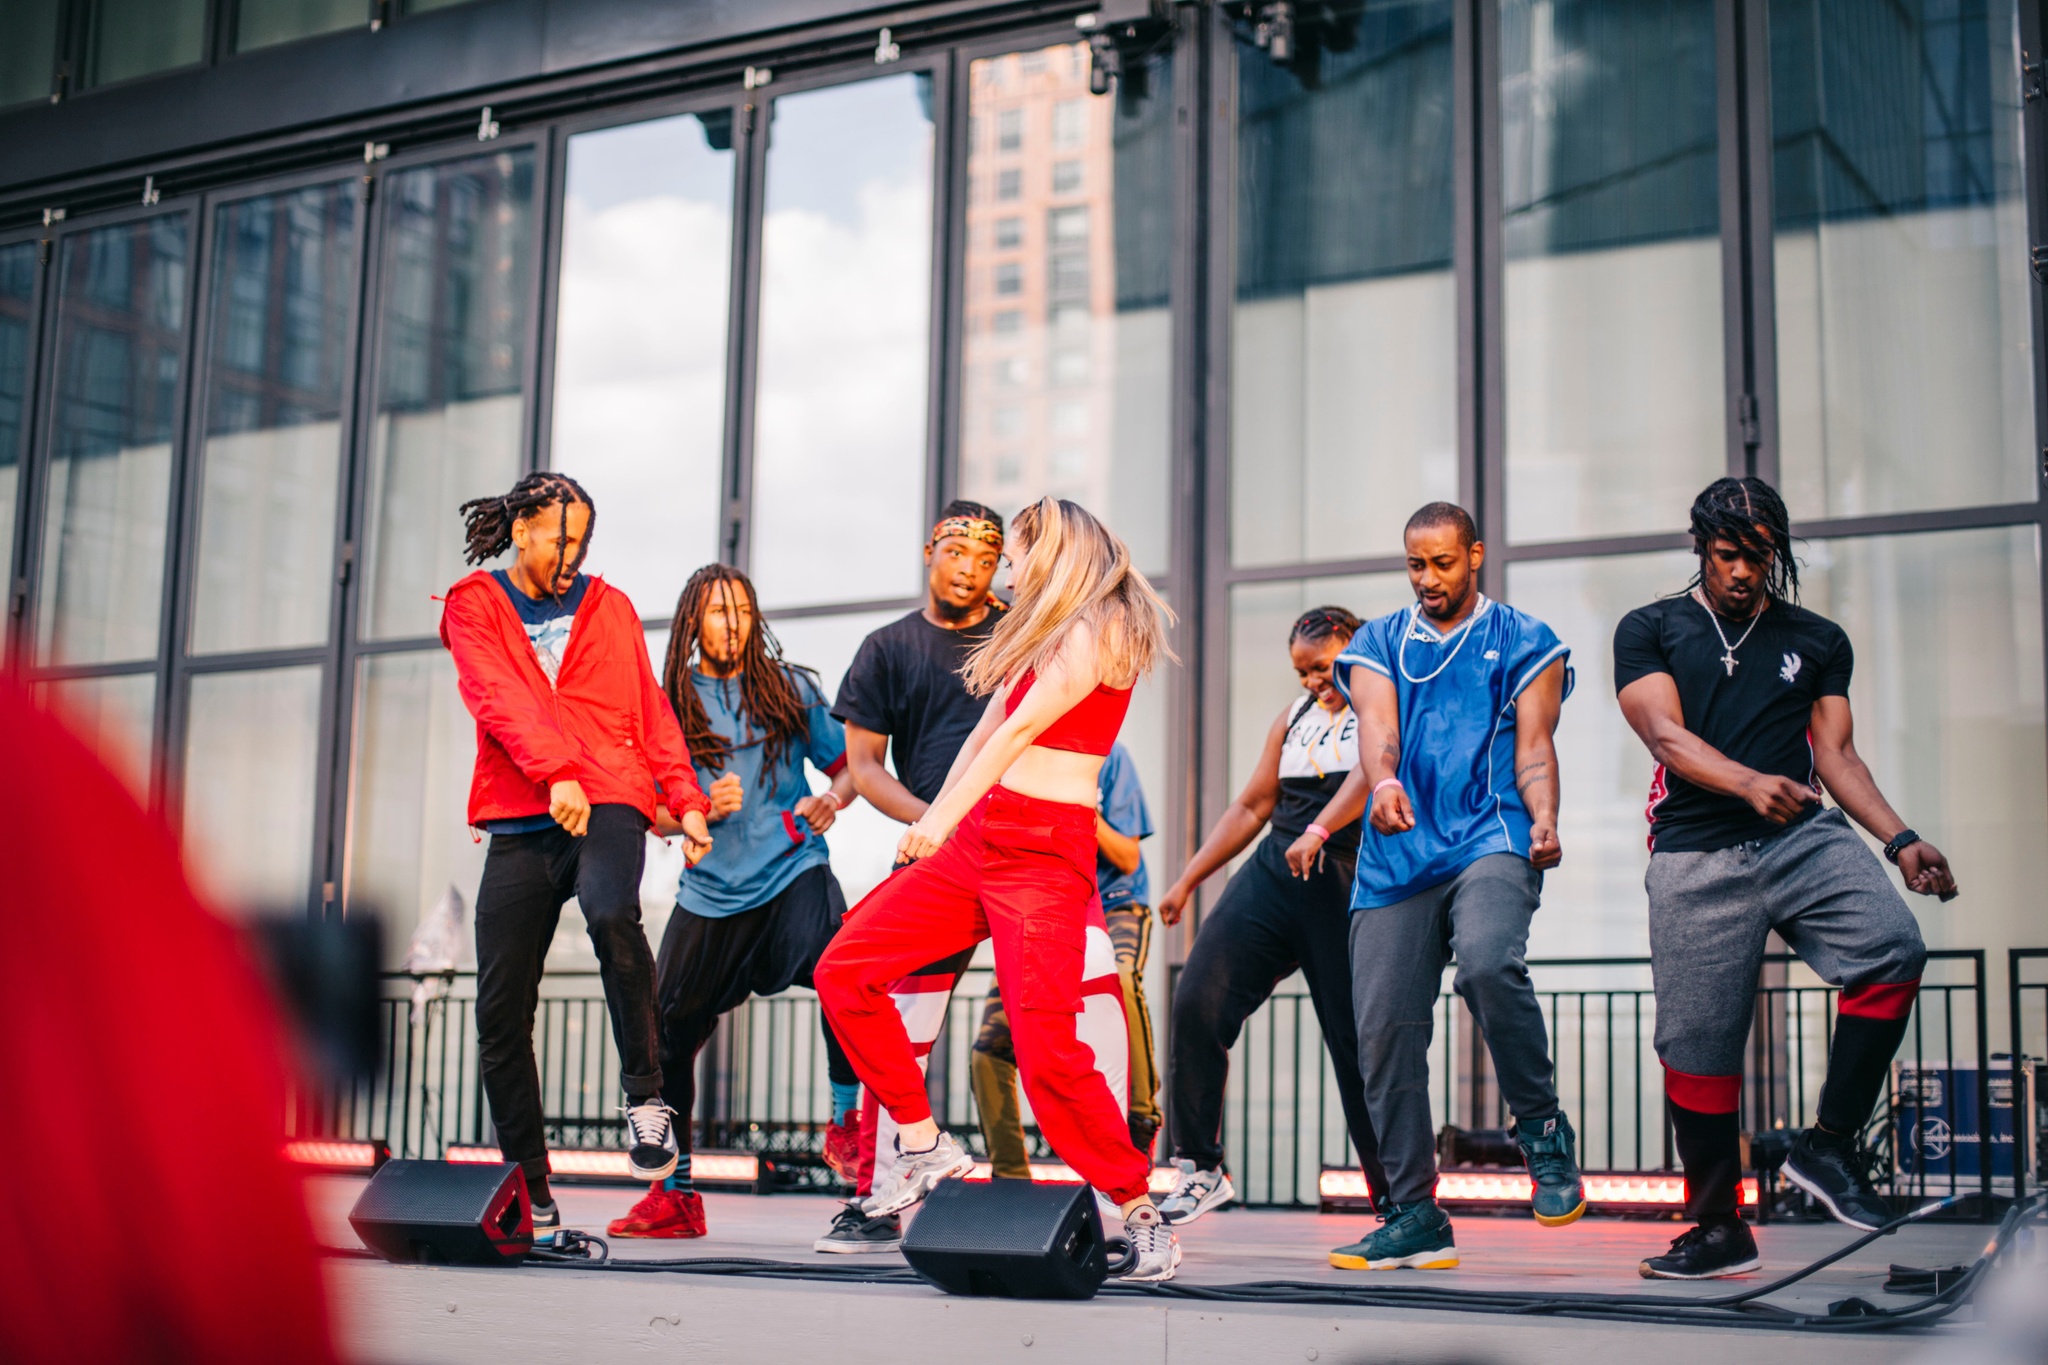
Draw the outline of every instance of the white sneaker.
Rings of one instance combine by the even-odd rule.
[[[653,1182],[664,1180],[675,1170],[679,1160],[679,1146],[673,1123],[674,1111],[658,1097],[625,1109],[630,1176],[636,1181]]]
[[[1134,1257],[1133,1266],[1119,1278],[1135,1282],[1161,1282],[1173,1279],[1183,1256],[1176,1237],[1156,1206],[1146,1203],[1133,1210],[1124,1222],[1124,1236],[1131,1246]]]
[[[1198,1170],[1192,1161],[1178,1158],[1175,1163],[1180,1172],[1174,1188],[1158,1205],[1161,1216],[1170,1224],[1180,1225],[1192,1222],[1207,1212],[1234,1201],[1237,1195],[1228,1176],[1220,1167],[1214,1170]]]
[[[897,1213],[921,1201],[944,1179],[969,1175],[975,1166],[972,1157],[960,1148],[949,1135],[941,1132],[934,1147],[926,1152],[903,1152],[900,1135],[896,1139],[897,1162],[894,1172],[896,1183],[886,1193],[872,1196],[862,1207],[870,1219]]]

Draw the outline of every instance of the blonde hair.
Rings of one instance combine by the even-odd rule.
[[[992,634],[973,649],[961,673],[969,689],[976,694],[991,694],[1006,680],[1046,666],[1076,624],[1086,623],[1094,635],[1103,682],[1125,688],[1150,671],[1161,656],[1172,660],[1165,633],[1174,615],[1133,562],[1126,544],[1077,503],[1046,497],[1018,512],[1011,522],[1011,544],[1021,551],[1013,584],[1016,598]]]

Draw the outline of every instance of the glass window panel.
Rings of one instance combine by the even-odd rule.
[[[372,17],[370,0],[237,0],[235,48],[242,51],[350,27],[367,25]]]
[[[198,63],[203,57],[207,0],[92,0],[84,84],[94,86]]]
[[[30,381],[32,307],[39,249],[37,242],[27,241],[0,248],[0,565],[11,566],[18,507],[19,484],[24,448],[27,391]],[[0,659],[5,657],[9,633],[0,629]]]
[[[925,534],[933,155],[929,76],[909,73],[774,99],[767,166],[754,453],[751,571],[764,606],[886,599],[916,594],[923,569],[914,550]]]
[[[401,963],[420,920],[451,887],[464,905],[463,962],[473,964],[473,911],[487,844],[476,839],[466,824],[467,804],[475,756],[476,726],[459,695],[453,661],[444,649],[369,656],[358,665],[352,738],[344,900],[348,915],[375,914],[383,921],[387,966]]]
[[[197,880],[231,910],[303,911],[311,883],[323,668],[308,665],[260,671],[197,674],[191,678],[182,809],[187,862]]]
[[[152,765],[156,674],[144,673],[51,681],[37,685],[38,703],[48,707],[121,778],[138,801],[147,807]]]
[[[1783,491],[1796,518],[1855,516],[2033,499],[2033,350],[2023,168],[2015,0],[1869,6],[1773,0],[1770,10],[1779,435]]]
[[[403,11],[407,14],[418,14],[469,3],[474,0],[403,0]]]
[[[438,627],[439,608],[432,599],[465,572],[459,505],[470,498],[500,494],[517,478],[521,463],[534,197],[533,152],[526,148],[392,173],[382,188],[386,229],[383,251],[378,410],[373,431],[364,562],[363,634],[371,639],[431,635]]]
[[[770,622],[788,661],[815,669],[828,696],[835,696],[859,645],[868,634],[905,614],[896,610],[841,615],[787,618]],[[905,828],[864,801],[857,800],[839,815],[827,837],[833,867],[850,906],[883,880],[891,870],[895,849]],[[814,772],[811,776],[813,788],[820,791],[828,784]]]
[[[56,37],[60,0],[12,0],[0,10],[0,106],[35,100],[47,100],[51,93],[56,56]]]
[[[962,495],[988,503],[1006,516],[1046,494],[1069,498],[1088,507],[1125,537],[1141,570],[1160,575],[1168,568],[1171,318],[1168,302],[1171,248],[1173,102],[1170,53],[1132,64],[1117,95],[1090,96],[1088,47],[1078,42],[1046,49],[1042,71],[1000,82],[994,74],[1009,58],[979,59],[970,68],[969,99],[976,116],[1017,117],[1017,127],[1054,127],[1089,167],[1082,199],[1055,207],[1043,196],[1051,150],[1044,137],[1023,141],[1029,199],[968,207],[966,273],[971,282],[989,277],[991,289],[968,289],[963,349],[960,484]],[[970,153],[970,173],[985,174],[992,154]],[[1013,310],[1018,324],[999,328],[993,317]]]
[[[356,181],[351,181],[223,205],[216,216],[211,286],[211,321],[194,612],[190,649],[195,653],[312,645],[326,640],[335,573],[334,538],[341,445],[342,389],[356,276]]]
[[[551,465],[575,475],[601,508],[603,533],[593,539],[588,567],[628,593],[643,618],[667,618],[689,573],[719,556],[734,160],[730,109],[578,134],[569,143],[556,353]]]
[[[2043,652],[2039,551],[2034,527],[2027,526],[1808,543],[1802,573],[1805,605],[1834,619],[1849,633],[1857,657],[1851,688],[1857,750],[1896,810],[1950,858],[1964,897],[1948,905],[1915,895],[1907,898],[1932,947],[1982,947],[2001,958],[2005,948],[2040,944],[2039,890],[2048,883],[2048,739],[2044,739]]]
[[[1413,604],[1414,597],[1405,573],[1381,573],[1265,583],[1234,584],[1229,593],[1229,795],[1234,798],[1253,772],[1268,730],[1281,712],[1304,696],[1288,656],[1288,636],[1295,619],[1314,606],[1339,605],[1366,621]]]
[[[188,222],[181,214],[78,233],[62,241],[56,339],[56,386],[42,543],[37,630],[40,660],[57,665],[150,658],[157,649],[169,487],[184,344]]]
[[[1726,471],[1726,407],[1722,335],[1713,0],[1503,0],[1500,9],[1508,532],[1523,542],[1681,529],[1698,488]]]
[[[1405,518],[1421,502],[1457,497],[1455,284],[1452,277],[1453,195],[1452,4],[1447,0],[1413,0],[1369,6],[1346,0],[1316,7],[1322,18],[1304,29],[1298,58],[1283,67],[1248,41],[1239,42],[1240,108],[1237,133],[1237,275],[1231,358],[1231,556],[1236,565],[1259,565],[1399,552]]]
[[[1561,712],[1556,741],[1562,795],[1559,829],[1564,861],[1545,876],[1544,901],[1570,912],[1539,914],[1532,927],[1530,956],[1626,956],[1647,953],[1646,905],[1642,885],[1648,857],[1645,814],[1654,763],[1619,711],[1612,682],[1612,639],[1621,617],[1659,596],[1682,591],[1697,567],[1694,557],[1682,552],[1513,563],[1507,571],[1508,601],[1547,622],[1570,649],[1575,685]]]

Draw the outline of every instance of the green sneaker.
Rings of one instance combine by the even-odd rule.
[[[1417,1269],[1450,1269],[1460,1265],[1449,1218],[1432,1198],[1395,1207],[1381,1227],[1358,1242],[1331,1251],[1329,1258],[1332,1267],[1354,1270]]]
[[[1582,1217],[1587,1207],[1582,1176],[1576,1159],[1575,1134],[1562,1110],[1553,1117],[1536,1123],[1518,1122],[1514,1132],[1532,1179],[1532,1211],[1537,1222],[1548,1227],[1565,1226]]]

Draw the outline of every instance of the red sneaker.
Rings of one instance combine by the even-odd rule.
[[[670,1191],[657,1183],[624,1217],[613,1220],[607,1226],[608,1236],[623,1238],[678,1239],[704,1237],[707,1233],[707,1224],[701,1198],[696,1191]]]
[[[823,1148],[823,1158],[826,1164],[841,1180],[851,1184],[857,1183],[860,1160],[860,1134],[856,1124],[850,1121],[845,1123],[828,1123]]]

